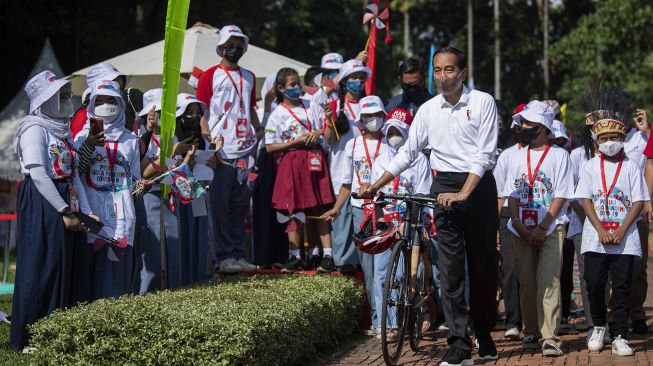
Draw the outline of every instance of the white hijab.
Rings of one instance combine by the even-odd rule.
[[[59,99],[59,91],[50,98],[21,121],[13,141],[13,148],[15,153],[19,153],[20,138],[28,129],[34,126],[39,126],[47,131],[58,139],[63,140],[70,136],[70,116],[66,115],[62,116],[60,112]]]

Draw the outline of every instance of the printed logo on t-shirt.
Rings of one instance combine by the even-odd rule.
[[[129,163],[119,151],[116,158],[116,162],[113,168],[113,179],[107,157],[100,153],[96,152],[93,158],[93,163],[88,174],[86,176],[86,182],[89,187],[99,191],[119,191],[129,189],[129,178],[131,178],[131,169]]]
[[[387,205],[383,208],[384,216],[386,221],[390,221],[399,226],[400,221],[400,217],[404,215],[406,208],[405,202],[400,202],[397,204],[393,204]],[[398,188],[396,194],[410,194],[414,193],[414,187],[412,184],[405,176],[401,175],[399,181]],[[382,192],[388,194],[395,194],[394,189],[394,185],[392,181],[390,183],[383,187]]]
[[[532,208],[549,207],[554,197],[554,191],[551,180],[546,175],[543,171],[539,171],[535,179],[532,191],[529,186],[529,179],[527,174],[522,174],[521,178],[515,180],[514,185],[517,191],[522,208]]]
[[[53,172],[57,177],[62,178],[66,178],[72,175],[73,170],[73,166],[72,155],[70,151],[66,145],[60,141],[57,141],[49,145],[48,149],[48,153]]]
[[[606,199],[604,193],[600,188],[597,194],[593,194],[592,199],[594,209],[599,219],[604,222],[615,222],[620,224],[624,222],[632,206],[632,203],[630,197],[626,195],[619,187],[615,187],[612,192],[608,197],[606,206]]]
[[[368,162],[366,157],[363,157],[359,160],[354,160],[354,169],[358,178],[361,183],[369,183],[371,179],[371,172],[372,170],[370,165]]]
[[[286,143],[294,140],[302,134],[306,132],[306,129],[301,126],[297,123],[291,123],[288,127],[288,128],[281,132],[281,136],[283,143]]]

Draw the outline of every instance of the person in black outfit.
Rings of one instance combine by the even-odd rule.
[[[418,109],[423,103],[432,98],[432,96],[425,87],[424,72],[422,62],[414,58],[410,58],[403,61],[399,66],[399,70],[402,93],[388,100],[385,105],[386,113],[396,108],[401,108],[407,110],[414,116]]]

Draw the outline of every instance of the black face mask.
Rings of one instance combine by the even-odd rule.
[[[229,48],[225,48],[223,52],[223,57],[225,57],[229,62],[233,64],[237,64],[240,58],[243,56],[244,52],[244,48],[240,46],[234,46]]]
[[[420,104],[429,98],[428,91],[425,89],[423,81],[416,84],[406,84],[402,82],[401,87],[404,93],[406,100],[419,104]]]
[[[537,128],[528,128],[530,129],[523,128],[521,129],[520,138],[522,144],[527,145],[529,144],[539,136],[540,132],[541,132],[539,127]]]

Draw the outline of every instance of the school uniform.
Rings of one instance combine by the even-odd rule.
[[[59,109],[59,90],[70,82],[59,79],[50,71],[44,71],[30,80],[25,88],[30,100],[30,114],[22,120],[13,142],[14,151],[18,156],[22,173],[25,177],[18,187],[16,203],[17,223],[16,249],[17,255],[15,284],[13,297],[9,347],[13,349],[22,349],[28,341],[28,326],[58,309],[62,310],[73,305],[78,301],[85,301],[89,294],[89,273],[84,273],[79,270],[88,266],[75,267],[79,259],[75,251],[85,246],[86,237],[84,233],[67,230],[60,213],[79,211],[91,214],[76,168],[77,156],[70,140],[69,117],[50,117],[50,110]],[[76,280],[75,275],[86,276]]]
[[[620,336],[627,338],[629,310],[632,288],[632,269],[635,258],[642,258],[642,249],[636,222],[628,228],[619,245],[605,245],[600,242],[597,231],[588,218],[583,227],[582,252],[585,264],[585,276],[590,304],[591,316],[595,326],[606,326],[605,288],[609,273],[612,285],[612,291],[610,304],[614,321],[609,329],[612,337]],[[606,230],[616,230],[621,226],[636,202],[650,200],[643,174],[635,161],[627,157],[620,162],[609,162],[599,156],[591,159],[583,168],[575,195],[577,199],[590,199],[599,219]]]

